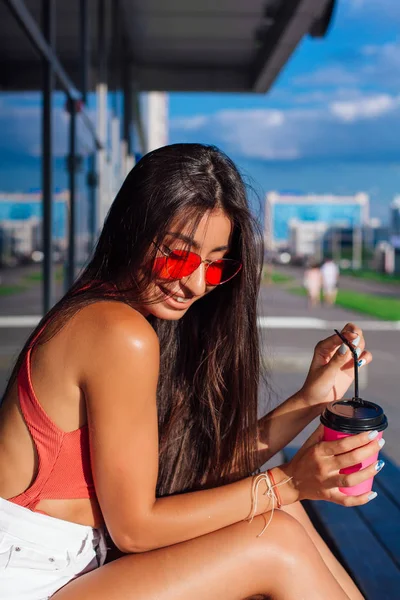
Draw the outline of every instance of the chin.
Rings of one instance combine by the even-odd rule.
[[[146,307],[148,313],[159,319],[168,320],[178,320],[184,316],[190,307],[180,310],[176,309],[166,306],[161,302],[160,303],[148,305]]]

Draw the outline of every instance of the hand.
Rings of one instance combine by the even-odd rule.
[[[349,348],[343,344],[339,336],[335,334],[317,343],[314,354],[306,380],[299,393],[309,405],[322,405],[343,397],[354,379],[354,363],[353,356]],[[372,358],[371,353],[365,350],[365,342],[362,330],[352,323],[348,323],[341,332],[348,341],[355,344],[359,350],[359,360],[365,360],[365,364],[371,362]],[[345,353],[341,352],[346,349]]]
[[[370,501],[370,492],[357,496],[348,496],[339,491],[339,487],[350,487],[358,484],[374,476],[380,471],[376,469],[377,461],[360,471],[349,474],[340,473],[340,470],[357,464],[381,450],[377,438],[370,440],[371,432],[365,432],[333,441],[322,441],[323,433],[322,424],[309,438],[290,462],[281,468],[285,475],[293,478],[289,483],[293,495],[288,491],[285,495],[289,503],[299,500],[325,500],[346,506],[355,506],[365,504]],[[285,486],[281,486],[282,493]]]

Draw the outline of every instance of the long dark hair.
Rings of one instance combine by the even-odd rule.
[[[90,303],[106,299],[123,301],[133,307],[147,300],[146,290],[154,275],[143,267],[144,260],[152,262],[157,251],[152,242],[162,243],[172,221],[193,222],[193,229],[205,213],[220,207],[233,223],[230,257],[243,261],[243,268],[237,276],[194,303],[183,317],[176,321],[161,320],[153,316],[147,317],[160,339],[161,359],[158,392],[159,436],[160,448],[157,496],[217,485],[248,475],[255,470],[255,455],[257,440],[257,402],[260,368],[260,356],[256,311],[263,255],[262,236],[258,225],[249,208],[245,185],[234,163],[216,147],[199,144],[175,144],[155,150],[143,157],[127,176],[110,209],[92,257],[72,287],[41,321],[26,343],[13,370],[6,392],[14,381],[27,350],[34,343],[46,343],[76,311]]]

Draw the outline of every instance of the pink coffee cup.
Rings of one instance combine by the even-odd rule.
[[[360,495],[372,490],[373,480],[373,476],[359,484],[349,487],[339,488],[340,491],[345,494],[351,496]],[[374,463],[378,458],[378,453],[375,454],[362,461],[362,462],[340,470],[339,472],[345,474],[351,474],[367,467]],[[324,426],[324,441],[333,441],[355,434],[342,433]],[[380,431],[376,439],[381,439],[384,432]]]
[[[333,402],[327,406],[321,416],[321,421],[324,426],[324,441],[334,441],[346,437],[367,431],[378,431],[378,435],[376,439],[382,439],[383,431],[388,426],[387,419],[381,407],[374,403],[360,399],[345,399]],[[339,488],[342,493],[353,496],[362,494],[372,490],[373,481],[372,477],[355,486]],[[375,453],[360,463],[341,469],[340,473],[348,474],[360,471],[377,461],[379,453]]]

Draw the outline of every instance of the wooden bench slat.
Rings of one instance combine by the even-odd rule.
[[[369,600],[397,600],[400,587],[400,571],[392,561],[388,554],[365,524],[357,511],[338,505],[323,501],[313,501],[312,510],[317,516],[326,534],[338,553],[342,562],[356,582],[365,597]]]
[[[376,479],[377,489],[379,494],[379,488],[384,490],[387,496],[400,508],[400,468],[388,457],[384,454],[380,452],[380,456],[385,462],[385,466]]]
[[[378,497],[366,505],[355,508],[379,541],[390,555],[396,565],[400,570],[400,508],[386,495],[384,490],[375,483],[374,488],[378,493]],[[399,583],[399,598],[400,596],[400,581]],[[379,478],[380,474],[376,477]]]

